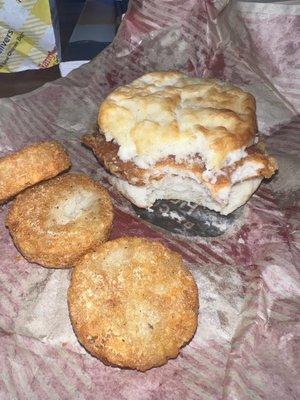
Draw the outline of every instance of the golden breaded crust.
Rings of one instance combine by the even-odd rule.
[[[172,154],[178,159],[183,159],[196,153],[200,154],[209,169],[217,170],[222,168],[235,151],[250,146],[253,142],[257,130],[255,101],[252,95],[230,84],[210,79],[193,78],[178,72],[169,71],[167,72],[153,72],[145,75],[125,86],[121,86],[115,90],[102,102],[99,112],[98,120],[99,126],[106,136],[107,140],[113,139],[120,145],[119,156],[124,161],[134,161],[139,167],[147,167]]]
[[[71,321],[79,341],[89,352],[107,364],[144,371],[164,364],[171,358],[177,357],[180,348],[192,339],[197,327],[198,303],[198,290],[193,276],[184,265],[181,257],[178,253],[171,251],[161,244],[137,237],[125,237],[104,243],[93,252],[87,254],[76,263],[68,293],[68,302]]]
[[[77,259],[100,243],[107,240],[111,229],[113,217],[113,210],[110,196],[106,190],[86,175],[72,173],[58,177],[28,189],[18,195],[8,212],[6,224],[16,246],[28,261],[38,263],[46,267],[61,268],[72,267]]]
[[[106,141],[104,136],[100,134],[93,135],[87,134],[82,137],[82,141],[86,146],[92,150],[100,163],[111,173],[121,178],[126,180],[131,183],[138,186],[143,185],[148,181],[151,173],[151,169],[144,169],[140,168],[135,164],[131,161],[124,162],[119,158],[118,153],[119,147],[116,142],[110,141]],[[161,178],[163,175],[155,176],[155,180]]]
[[[31,145],[24,148],[19,151],[0,158],[0,204],[6,201],[23,190],[41,181],[49,179],[68,169],[71,165],[70,158],[60,143],[53,141],[48,141]]]

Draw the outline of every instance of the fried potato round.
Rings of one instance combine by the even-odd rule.
[[[0,158],[0,205],[23,190],[41,181],[49,179],[68,169],[71,165],[70,158],[60,143],[53,141],[47,141],[28,146],[18,151]]]
[[[85,175],[70,173],[42,183],[19,194],[9,210],[6,223],[14,242],[16,246],[28,261],[38,263],[45,267],[62,268],[71,267],[78,258],[99,244],[107,240],[110,232],[113,218],[113,210],[111,200],[107,191],[97,183]]]
[[[124,237],[104,243],[93,252],[87,254],[75,264],[68,294],[68,302],[71,322],[80,343],[92,354],[107,364],[144,371],[164,364],[171,358],[176,358],[181,347],[191,340],[197,327],[198,304],[198,290],[193,276],[184,265],[181,257],[178,253],[171,251],[161,244],[141,238],[131,237]]]

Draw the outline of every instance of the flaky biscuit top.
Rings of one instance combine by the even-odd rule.
[[[252,95],[227,83],[214,80],[189,77],[180,72],[153,72],[145,75],[125,86],[121,86],[115,90],[105,99],[101,105],[98,118],[99,127],[106,137],[107,141],[114,140],[119,146],[118,155],[122,161],[133,161],[139,168],[146,168],[171,155],[175,157],[177,162],[183,161],[196,154],[200,155],[204,161],[207,169],[216,171],[227,165],[231,164],[245,156],[245,148],[253,144],[257,128],[256,127],[255,101]]]

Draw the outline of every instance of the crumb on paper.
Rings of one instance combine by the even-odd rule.
[[[179,222],[181,222],[185,220],[186,219],[182,216],[181,216],[177,213],[173,211],[169,211],[171,212],[162,212],[161,216],[162,215],[164,217],[169,218],[173,220],[175,220]]]

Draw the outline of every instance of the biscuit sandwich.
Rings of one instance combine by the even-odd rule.
[[[225,215],[229,214],[245,203],[258,187],[264,178],[270,178],[277,169],[276,161],[266,153],[261,145],[257,143],[256,103],[252,95],[228,83],[215,80],[190,77],[178,72],[169,71],[148,73],[130,83],[113,91],[101,104],[98,117],[99,132],[93,135],[84,135],[83,144],[92,149],[97,158],[110,174],[110,183],[135,205],[142,208],[149,208],[158,199],[178,199],[196,203]]]

